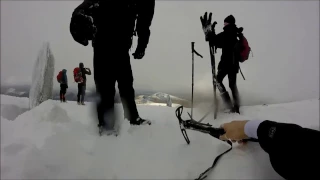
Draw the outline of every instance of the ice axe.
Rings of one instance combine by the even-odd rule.
[[[191,115],[188,113],[192,120],[193,118],[193,103],[194,87],[194,54],[198,55],[199,57],[203,58],[203,56],[196,51],[194,47],[195,43],[196,42],[191,42],[192,56],[192,93],[191,97],[192,95],[191,100]]]

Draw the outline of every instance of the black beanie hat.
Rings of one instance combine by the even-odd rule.
[[[81,62],[80,64],[79,62],[79,67],[82,68],[84,68],[84,64]]]
[[[224,22],[226,22],[230,24],[235,24],[236,21],[233,15],[231,15],[227,16],[224,20]]]

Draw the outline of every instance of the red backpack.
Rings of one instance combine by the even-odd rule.
[[[60,71],[57,76],[57,80],[60,84],[61,83],[62,75],[62,71]]]
[[[251,47],[250,47],[248,42],[244,35],[241,32],[241,35],[240,35],[238,43],[237,42],[235,49],[236,47],[236,52],[237,52],[239,56],[238,55],[239,62],[243,63],[244,62],[249,59],[249,55],[251,51]]]
[[[81,71],[79,67],[75,67],[77,68],[74,68],[73,75],[74,73],[74,78],[75,82],[80,83],[84,82],[83,81],[82,75]]]

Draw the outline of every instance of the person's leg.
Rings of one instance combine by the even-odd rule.
[[[237,86],[236,82],[237,84],[237,73],[233,72],[235,73],[229,73],[228,76],[229,82],[229,86],[232,92],[233,100],[234,104],[233,108],[233,112],[239,113],[240,115],[239,109],[240,103],[240,99],[238,90]]]
[[[61,90],[62,96],[62,101],[65,102],[66,102],[65,96],[67,87],[66,86],[65,84],[62,84]]]
[[[129,56],[128,52],[124,51],[125,52],[121,52],[122,56],[118,58],[121,58],[121,63],[119,63],[119,67],[120,66],[122,70],[121,71],[122,73],[117,76],[117,79],[119,91],[124,111],[124,117],[130,121],[132,120],[136,120],[139,116],[135,101],[135,91],[133,87],[133,77],[130,60],[130,56]]]
[[[77,99],[77,103],[80,104],[80,99],[82,88],[81,84],[79,82],[78,84],[78,88]]]
[[[86,85],[83,85],[81,91],[81,104],[84,105],[84,100],[86,88]]]
[[[231,99],[230,98],[229,94],[226,90],[225,86],[223,84],[223,80],[227,74],[227,71],[221,70],[219,70],[217,76],[217,82],[219,83],[220,89],[219,88],[221,95],[220,93],[222,100],[223,100],[225,105],[227,109],[231,109],[232,107]]]
[[[62,84],[60,84],[60,102],[64,101],[63,100],[63,97]]]
[[[122,55],[118,58],[118,68],[122,72],[118,74],[117,79],[119,91],[124,111],[124,114],[125,118],[129,120],[131,125],[139,125],[150,124],[152,123],[148,120],[147,120],[140,118],[137,108],[135,100],[135,91],[133,87],[133,80],[134,80],[130,61],[130,57],[128,53],[128,50],[117,53]]]
[[[97,93],[99,97],[99,101],[97,103],[97,115],[99,122],[98,127],[105,127],[108,129],[112,129],[114,126],[115,117],[114,116],[114,107],[115,85],[116,80],[115,73],[121,73],[116,70],[113,62],[118,60],[109,56],[114,52],[109,53],[111,54],[106,53],[107,48],[103,45],[95,44],[94,51],[94,79]]]

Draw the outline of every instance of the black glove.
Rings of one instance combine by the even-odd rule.
[[[212,14],[210,11],[209,16],[208,18],[207,13],[206,11],[203,17],[201,15],[200,18],[201,22],[203,31],[205,35],[205,40],[208,41],[209,41],[209,38],[211,34],[215,34],[214,26],[216,23],[215,21],[212,25],[211,21],[212,19]]]
[[[134,53],[132,54],[135,60],[136,59],[142,59],[143,58],[145,54],[145,50],[141,48],[138,47]]]
[[[95,26],[94,25],[92,17],[90,16],[85,15],[81,12],[74,14],[71,19],[70,26],[70,31],[72,36],[75,41],[85,46],[87,46],[89,42],[88,41],[93,39],[95,34],[97,30]]]

